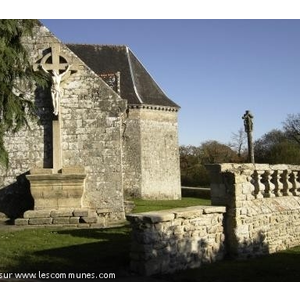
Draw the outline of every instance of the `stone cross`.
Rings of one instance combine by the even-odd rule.
[[[244,121],[245,132],[247,133],[248,145],[248,162],[251,163],[255,163],[254,156],[254,149],[252,137],[253,127],[253,120],[252,122],[253,116],[249,110],[246,110],[246,111],[242,118]]]
[[[41,66],[44,71],[51,74],[52,82],[51,93],[54,110],[54,115],[58,115],[59,113],[60,99],[62,95],[61,84],[71,75],[71,71],[73,70],[77,71],[77,67],[72,64],[68,63],[68,60],[64,54],[60,52],[60,48],[59,44],[53,44],[51,47],[51,52],[44,56],[41,61]]]
[[[57,120],[52,120],[53,142],[53,171],[55,172],[59,171],[62,167],[61,135],[60,110],[60,101],[62,94],[61,86],[70,76],[72,71],[77,71],[80,66],[73,63],[71,65],[69,62],[70,59],[65,56],[60,50],[60,44],[52,44],[51,47],[51,52],[47,54],[41,59],[41,63],[35,65],[35,68],[41,66],[43,70],[51,75],[52,82],[51,91],[52,100],[54,111],[54,115],[58,116]]]

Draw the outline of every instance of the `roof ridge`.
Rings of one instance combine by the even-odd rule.
[[[115,48],[119,47],[122,48],[120,47],[125,47],[125,48],[129,46],[123,45],[107,44],[95,44],[79,43],[65,43],[65,45],[72,45],[76,46],[74,45],[83,46],[93,46],[108,47],[117,47]]]

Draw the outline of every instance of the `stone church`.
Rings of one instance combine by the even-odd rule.
[[[122,46],[63,44],[44,25],[40,24],[34,29],[34,36],[24,39],[24,45],[28,51],[33,67],[47,73],[49,77],[49,87],[43,89],[36,87],[30,94],[30,98],[34,99],[39,121],[30,123],[30,128],[25,128],[14,134],[7,134],[5,138],[6,147],[9,153],[9,169],[1,169],[0,212],[12,218],[25,218],[25,224],[35,212],[41,212],[36,216],[40,219],[31,224],[53,224],[56,216],[61,216],[60,222],[95,222],[104,217],[109,221],[123,220],[125,215],[124,200],[132,198],[172,200],[181,198],[177,114],[180,107],[167,97],[128,47]],[[84,209],[93,212],[92,216],[85,213]],[[72,211],[63,216],[68,209]]]

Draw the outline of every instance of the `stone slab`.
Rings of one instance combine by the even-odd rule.
[[[70,217],[55,217],[57,218],[53,218],[53,224],[70,224]]]
[[[72,224],[79,224],[80,220],[79,222],[80,218],[81,217],[70,217],[69,221],[71,225]]]
[[[28,225],[29,221],[29,220],[28,218],[24,219],[26,218],[18,218],[14,220],[14,224],[18,226],[21,226]]]
[[[167,213],[162,212],[159,212],[155,213],[151,213],[143,214],[143,220],[146,221],[150,221],[151,223],[155,223],[169,221],[173,220],[175,218],[175,214],[173,213],[165,212]]]
[[[72,217],[73,215],[73,209],[63,209],[59,210],[55,210],[51,211],[51,212],[50,216],[54,218],[61,217]]]
[[[47,168],[34,168],[30,170],[30,174],[32,175],[47,174],[53,174],[53,169]]]
[[[51,211],[52,210],[28,210],[30,211],[26,211],[23,216],[25,218],[46,218],[50,217]]]
[[[78,226],[78,228],[90,228],[90,224],[86,223],[80,223],[76,226]]]
[[[88,209],[74,209],[73,214],[74,217],[88,217],[89,212]]]
[[[97,223],[97,217],[81,217],[81,220],[86,223]]]
[[[28,224],[31,225],[47,225],[52,224],[53,219],[49,217],[47,218],[30,218]]]
[[[208,207],[204,208],[204,212],[205,214],[218,213],[225,213],[226,211],[226,207],[224,206],[210,206],[212,207]]]

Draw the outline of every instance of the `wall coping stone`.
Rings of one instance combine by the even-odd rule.
[[[271,170],[276,171],[276,170],[280,171],[287,170],[295,170],[300,171],[300,165],[280,164],[273,165],[267,164],[257,164],[247,163],[243,164],[233,163],[225,163],[221,164],[207,164],[206,167],[207,169],[216,171],[222,173],[230,172],[235,173],[244,172],[242,171],[249,170],[259,170],[257,171],[263,170],[261,171]]]
[[[168,210],[156,211],[147,212],[143,213],[127,214],[126,217],[127,220],[133,222],[137,222],[156,223],[169,221],[173,220],[177,218],[184,218],[189,219],[193,218],[198,217],[202,214],[222,213],[226,213],[226,207],[220,206],[192,206],[194,207],[178,208]]]

